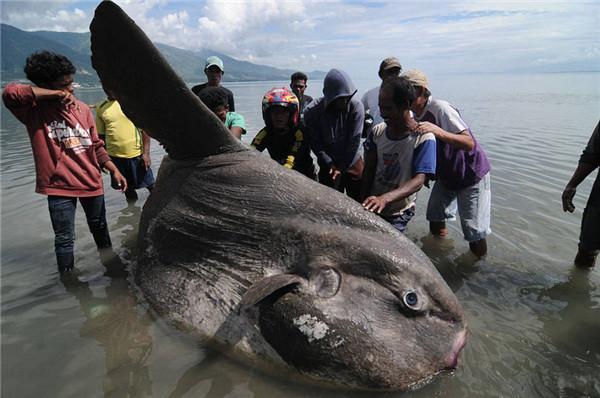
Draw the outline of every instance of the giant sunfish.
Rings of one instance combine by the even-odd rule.
[[[162,162],[155,187],[144,206],[139,227],[138,258],[132,271],[134,282],[154,310],[175,325],[198,336],[252,366],[326,384],[355,389],[384,390],[405,390],[417,387],[445,369],[454,368],[466,340],[466,319],[460,304],[431,262],[416,245],[378,216],[364,210],[359,203],[292,170],[287,169],[237,141],[176,74],[139,27],[115,4],[106,0],[97,7],[91,26],[92,61],[104,87],[113,92],[129,119],[167,147],[169,154]]]

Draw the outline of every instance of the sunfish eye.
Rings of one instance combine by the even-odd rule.
[[[325,268],[322,268],[312,273],[310,279],[310,283],[313,287],[315,292],[319,297],[326,298],[332,297],[336,295],[339,289],[341,282],[341,276],[339,272],[333,268],[329,267]]]
[[[418,310],[420,306],[420,305],[417,293],[413,291],[407,291],[403,296],[403,301],[405,305],[409,308],[414,310]]]

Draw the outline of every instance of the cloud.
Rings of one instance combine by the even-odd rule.
[[[0,7],[0,17],[3,22],[17,27],[24,30],[28,30],[32,31],[37,30],[63,31],[74,32],[84,32],[88,30],[89,24],[91,18],[90,14],[83,9],[78,7],[70,7],[72,2],[68,1],[53,1],[49,2],[43,1],[3,1]]]
[[[271,0],[252,2],[224,2],[217,0],[207,0],[205,7],[205,15],[198,19],[197,34],[202,38],[203,42],[213,44],[214,49],[226,52],[237,51],[248,49],[247,44],[251,42],[263,49],[270,46],[266,43],[274,38],[281,42],[282,38],[290,36],[302,26],[306,19],[304,2],[300,0],[285,1]],[[264,45],[259,44],[264,41]]]
[[[173,29],[184,29],[186,25],[189,18],[187,12],[183,11],[171,14],[167,14],[167,15],[161,18],[161,27],[168,30]]]
[[[338,46],[329,56],[320,57],[322,62],[334,57],[336,62],[349,66],[356,71],[368,69],[375,71],[379,60],[389,55],[397,55],[406,66],[418,67],[437,72],[505,71],[526,66],[534,59],[568,58],[568,54],[586,51],[600,36],[598,20],[600,8],[598,3],[548,2],[523,5],[519,2],[497,4],[490,2],[462,3],[436,3],[435,7],[420,3],[417,8],[389,3],[375,9],[359,4],[352,5],[355,9],[341,11],[339,17],[332,17],[327,24],[335,29],[336,39],[333,46],[331,40],[325,39],[332,30],[325,29],[321,39],[315,37],[310,43],[310,50],[324,55],[326,47]],[[587,51],[591,67],[600,70],[600,57],[593,58],[593,51]],[[362,14],[369,17],[350,18],[355,14]]]
[[[391,55],[397,56],[406,67],[419,67],[430,72],[508,71],[517,67],[537,67],[563,63],[584,62],[592,69],[600,70],[600,54],[598,49],[600,2],[543,0],[515,1],[422,1],[418,2],[317,0],[260,0],[256,1],[232,0],[177,1],[157,0],[116,1],[144,30],[152,40],[181,48],[195,50],[207,48],[241,59],[285,68],[309,70],[342,67],[355,74],[375,73],[380,60]],[[1,21],[28,30],[48,30],[87,31],[96,2],[82,1],[17,2],[2,1]]]

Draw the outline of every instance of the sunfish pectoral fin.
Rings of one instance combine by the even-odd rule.
[[[176,74],[153,44],[144,33],[127,14],[111,1],[102,1],[96,9],[94,18],[90,26],[91,36],[92,64],[99,76],[104,87],[112,92],[127,116],[139,127],[147,131],[149,135],[161,142],[168,150],[171,157],[176,159],[196,157],[200,158],[221,153],[240,151],[245,149],[240,142],[231,135],[220,120],[194,95],[180,77]]]
[[[275,275],[263,278],[254,283],[244,294],[240,303],[240,309],[252,306],[258,303],[275,292],[285,287],[303,282],[306,279],[294,274],[277,274]]]

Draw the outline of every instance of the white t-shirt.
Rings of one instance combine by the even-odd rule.
[[[366,151],[377,150],[377,163],[375,175],[371,190],[370,195],[379,196],[395,189],[408,181],[419,173],[423,173],[434,176],[436,169],[436,143],[435,136],[431,133],[421,135],[417,133],[411,133],[400,139],[393,139],[388,136],[386,123],[382,123],[374,127],[364,145]],[[382,212],[382,216],[386,217],[399,215],[408,208],[414,205],[416,198],[416,193],[405,198],[388,204]]]

